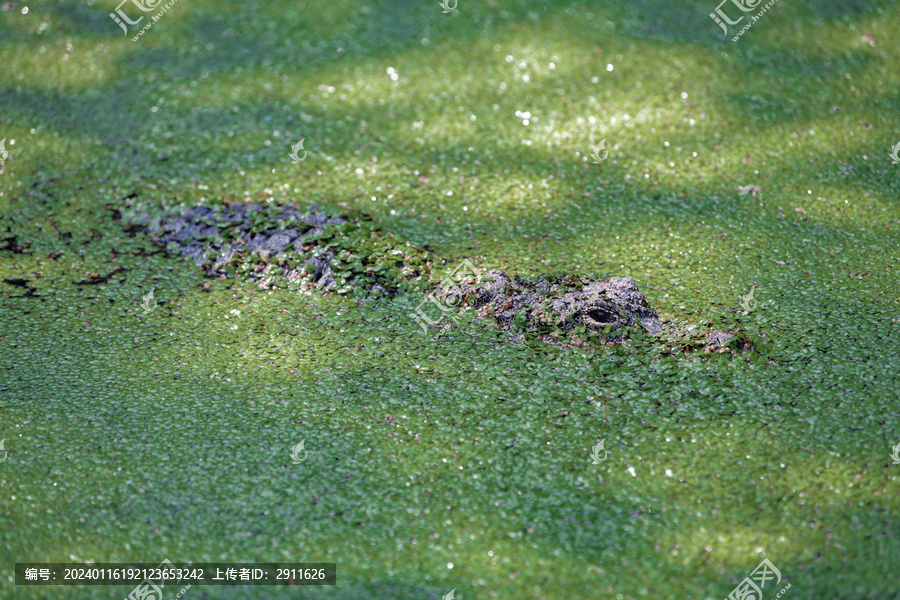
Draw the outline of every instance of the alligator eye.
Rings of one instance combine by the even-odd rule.
[[[613,323],[618,320],[618,316],[606,311],[605,311],[595,309],[588,312],[587,316],[597,322],[602,323]]]

